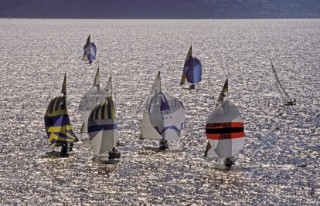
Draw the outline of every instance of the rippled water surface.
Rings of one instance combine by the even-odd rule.
[[[319,165],[320,139],[320,20],[114,20],[36,20],[0,19],[1,58],[0,95],[1,120],[0,125],[0,198],[0,205],[235,205],[317,205],[320,201],[320,170]],[[78,107],[82,95],[91,88],[96,68],[100,66],[101,82],[103,88],[111,74],[113,78],[121,144],[122,157],[118,165],[98,165],[92,161],[93,154],[90,147],[87,134],[80,134],[81,122]],[[203,154],[206,146],[205,127],[206,119],[214,107],[215,101],[227,76],[229,76],[229,99],[237,105],[245,121],[246,143],[233,169],[229,171],[215,169],[213,165],[221,163],[222,159],[204,159]],[[158,141],[139,140],[143,109],[157,71],[161,71],[163,90],[183,101],[187,111],[186,124],[179,141],[170,142],[171,148],[168,152],[158,153],[143,147],[158,147]],[[65,159],[48,158],[46,153],[56,149],[49,147],[43,123],[44,112],[51,98],[59,95],[65,71],[67,73],[68,109],[75,132],[82,141],[76,144],[70,157]],[[203,67],[203,80],[195,91],[182,91],[179,85],[184,58],[191,43],[194,55],[201,60]],[[291,96],[297,100],[298,105],[288,108],[282,107],[271,70],[269,58],[273,61],[280,79]],[[82,49],[88,34],[98,47],[97,60],[91,65],[82,62]]]

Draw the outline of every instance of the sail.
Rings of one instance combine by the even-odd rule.
[[[96,50],[96,45],[92,42],[90,42],[90,34],[89,37],[87,39],[86,43],[83,48],[84,52],[82,60],[85,61],[89,61],[90,64],[94,59],[95,61],[96,56],[97,48]]]
[[[88,132],[87,129],[86,125],[83,121],[80,131],[82,133],[87,133]]]
[[[276,85],[282,99],[285,104],[292,102],[293,102],[291,98],[290,99],[290,95],[286,92],[284,88],[280,82],[279,77],[278,79],[277,71],[275,69],[273,64],[271,60],[270,59],[272,70],[274,74],[276,82]]]
[[[141,124],[141,133],[140,138],[145,139],[153,139],[157,140],[158,139],[160,140],[162,137],[153,127],[151,124],[150,119],[148,108],[150,104],[152,97],[157,93],[161,91],[161,81],[160,72],[158,72],[158,74],[154,81],[154,83],[151,90],[147,100],[147,106],[145,110],[144,110],[142,123]]]
[[[91,111],[97,104],[98,103],[106,97],[104,91],[100,89],[100,83],[99,76],[100,76],[99,72],[99,68],[98,68],[94,79],[93,86],[89,91],[85,93],[83,97],[81,98],[79,106],[79,112],[84,123],[84,128],[87,128],[87,124],[89,116]]]
[[[103,100],[97,105],[94,108],[90,114],[88,121],[88,130],[92,147],[95,155],[100,154],[105,152],[110,151],[115,147],[119,145],[119,139],[117,131],[117,123],[115,117],[115,107],[111,97],[107,97],[109,98]]]
[[[190,47],[185,60],[183,71],[181,80],[180,85],[184,88],[194,89],[194,85],[199,83],[201,81],[202,71],[202,67],[201,63],[196,57],[192,57],[192,46],[190,46]]]
[[[165,94],[162,92],[157,92],[152,98],[148,109],[150,117],[151,124],[154,128],[163,138],[170,139],[175,139],[179,137],[181,129],[184,127],[185,117],[185,110],[182,103],[178,99]]]
[[[66,97],[65,95],[63,96],[58,96],[51,100],[47,108],[44,119],[45,123],[45,126],[48,138],[49,141],[51,146],[61,146],[68,143],[77,142],[78,140],[73,131],[70,121],[67,109]],[[65,75],[62,92],[64,94],[66,94],[66,75]]]
[[[208,118],[206,126],[206,133],[208,140],[207,147],[204,156],[215,157],[221,157],[223,158],[230,157],[240,152],[244,145],[244,138],[245,134],[243,121],[239,112],[235,105],[228,100],[224,100],[228,91],[228,78],[227,78],[220,93],[216,106],[214,110]]]
[[[244,135],[245,137],[244,128],[244,124],[241,116],[236,106],[228,100],[226,100],[217,106],[209,117],[207,121],[206,128],[206,134],[210,145],[207,146],[207,150],[205,155],[212,157],[218,157],[225,158],[230,157],[237,154],[241,151],[244,146]]]
[[[216,106],[217,106],[223,102],[225,97],[226,97],[226,93],[228,92],[228,78],[227,78],[223,86],[222,91],[221,91],[219,96],[218,99]]]
[[[104,90],[105,96],[108,97],[112,96],[112,77],[110,76],[108,81],[107,82],[106,86]]]

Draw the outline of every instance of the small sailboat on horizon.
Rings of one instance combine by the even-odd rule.
[[[216,157],[225,158],[224,165],[225,168],[229,168],[233,165],[235,160],[233,156],[237,154],[241,151],[244,146],[244,135],[245,137],[244,128],[244,124],[241,116],[236,106],[229,100],[225,98],[228,91],[228,79],[226,79],[215,108],[213,112],[209,116],[207,120],[206,127],[206,134],[208,141],[207,147],[204,156],[207,157]]]
[[[202,67],[201,63],[197,58],[192,56],[192,45],[191,45],[188,51],[184,64],[182,75],[180,83],[183,89],[188,89],[190,90],[195,89],[195,85],[199,83],[201,81],[202,71]]]
[[[276,84],[278,91],[279,92],[282,99],[282,102],[283,100],[285,106],[291,106],[296,105],[296,99],[294,99],[292,100],[290,96],[285,90],[281,83],[280,82],[279,78],[278,77],[277,71],[276,71],[272,62],[270,58],[269,60],[270,60],[272,70],[275,78]]]
[[[90,65],[96,58],[97,49],[95,44],[92,41],[91,43],[91,39],[90,35],[89,35],[86,41],[86,43],[83,48],[84,52],[82,60],[86,62],[89,62]]]
[[[176,98],[168,95],[162,92],[161,87],[161,80],[160,73],[159,71],[156,78],[149,97],[147,103],[147,107],[144,112],[144,116],[142,121],[141,130],[141,138],[146,139],[160,140],[160,144],[159,149],[163,150],[168,149],[168,145],[167,140],[173,140],[178,138],[181,130],[184,126],[185,118],[185,110],[183,104]]]
[[[61,150],[60,155],[62,157],[68,157],[68,150],[72,152],[73,143],[78,141],[78,139],[75,135],[71,126],[69,117],[67,109],[66,94],[66,74],[65,74],[61,92],[64,96],[58,96],[51,100],[47,108],[44,119],[45,123],[45,126],[49,142],[52,147],[57,147],[61,146]]]

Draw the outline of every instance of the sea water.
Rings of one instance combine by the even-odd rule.
[[[319,136],[320,90],[320,19],[242,20],[70,20],[0,19],[0,72],[0,119],[0,205],[269,205],[316,205],[320,200]],[[88,142],[88,135],[80,133],[81,121],[78,109],[81,96],[92,87],[94,75],[99,66],[102,88],[111,75],[113,79],[113,88],[121,145],[118,150],[123,154],[118,165],[98,165],[92,161],[93,153]],[[207,159],[203,157],[206,146],[205,126],[207,117],[213,109],[226,77],[229,78],[229,99],[238,106],[245,122],[246,141],[243,151],[237,155],[236,165],[229,171],[215,169],[214,165],[224,162],[218,158]],[[140,125],[148,95],[158,71],[161,71],[163,91],[180,99],[184,104],[187,113],[185,126],[178,141],[170,143],[174,151],[158,153],[143,148],[159,146],[157,141],[140,140]],[[57,149],[49,147],[44,126],[44,114],[49,101],[60,93],[64,73],[67,73],[67,97],[69,114],[75,133],[81,141],[74,146],[74,151],[69,158],[48,158],[47,153]],[[194,91],[182,90],[179,85],[185,56],[191,44],[193,48],[193,55],[199,59],[203,66],[203,79]],[[280,96],[277,90],[269,59],[273,62],[280,80],[287,91],[297,102],[297,106],[283,107]],[[89,34],[97,47],[97,58],[90,66],[81,60],[86,39]]]

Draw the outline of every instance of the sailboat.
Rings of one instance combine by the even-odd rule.
[[[73,143],[78,141],[78,139],[75,135],[71,126],[69,117],[67,109],[66,94],[66,74],[65,74],[61,92],[64,96],[58,96],[51,100],[47,108],[44,119],[45,123],[45,126],[49,142],[51,146],[56,147],[62,146],[60,156],[64,157],[67,156],[68,148],[68,144],[70,144],[69,152],[72,150]]]
[[[81,132],[87,132],[87,124],[90,113],[95,106],[102,100],[106,97],[107,94],[105,90],[100,89],[100,75],[99,68],[98,68],[95,76],[92,88],[87,92],[84,94],[80,101],[79,108],[79,112],[83,121],[83,124],[81,128]]]
[[[161,81],[160,72],[158,72],[157,76],[154,81],[152,88],[148,97],[146,105],[147,105],[145,109],[144,108],[143,119],[141,125],[141,131],[140,138],[142,139],[161,140],[162,138],[162,136],[155,130],[150,121],[150,117],[148,108],[150,104],[152,97],[157,93],[161,91]]]
[[[273,64],[271,60],[270,61],[272,70],[274,74],[276,82],[276,85],[279,92],[284,103],[284,105],[289,106],[295,105],[296,104],[296,100],[294,99],[293,101],[290,96],[287,92],[286,92],[284,88],[280,82],[279,77],[278,79],[277,71],[275,69]]]
[[[176,98],[168,95],[162,92],[161,87],[161,83],[160,72],[159,72],[155,81],[154,86],[158,84],[160,90],[155,90],[155,94],[152,97],[149,103],[148,108],[148,114],[150,123],[143,131],[142,137],[150,139],[160,139],[160,149],[164,150],[168,148],[167,141],[168,140],[178,139],[181,130],[184,126],[185,118],[185,110],[183,104]],[[155,136],[147,136],[147,134],[150,135],[152,132]]]
[[[119,139],[117,129],[117,122],[115,116],[115,106],[111,96],[108,96],[94,107],[90,114],[88,121],[88,131],[92,148],[95,155],[97,156],[106,152],[109,152],[109,160],[113,160],[115,158],[120,158],[120,153],[116,149],[117,146],[119,146]]]
[[[241,151],[244,146],[244,124],[241,116],[236,106],[229,100],[225,98],[228,91],[228,79],[226,79],[224,85],[217,102],[216,106],[214,110],[209,116],[207,120],[206,127],[206,134],[208,141],[207,147],[204,156],[211,157],[215,157],[226,158],[224,164],[226,168],[230,168],[234,164],[234,160],[233,156],[237,154]]]
[[[90,65],[92,62],[92,61],[96,59],[96,51],[97,53],[96,45],[92,42],[90,40],[90,34],[87,39],[86,43],[83,48],[84,52],[82,60],[87,62],[88,60]]]
[[[192,45],[191,45],[188,51],[185,61],[180,84],[184,89],[195,89],[195,85],[199,83],[201,80],[202,71],[202,67],[201,63],[197,58],[192,56]]]

